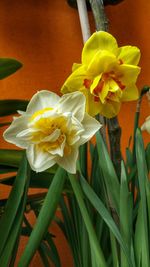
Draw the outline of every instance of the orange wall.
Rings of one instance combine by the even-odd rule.
[[[72,63],[80,61],[82,45],[82,40],[79,21],[77,11],[69,7],[66,0],[57,0],[53,1],[49,0],[19,0],[6,0],[0,2],[0,57],[12,57],[21,61],[25,66],[14,75],[4,80],[0,81],[0,98],[30,98],[37,90],[46,89],[54,91],[59,93],[59,89],[71,70]],[[117,38],[120,45],[125,45],[127,44],[136,45],[141,49],[142,55],[141,63],[142,71],[138,82],[139,88],[145,84],[150,84],[150,77],[149,73],[150,67],[150,36],[149,32],[150,26],[150,1],[146,0],[126,0],[117,6],[110,6],[105,9],[110,22],[110,32]],[[127,144],[129,137],[132,133],[133,125],[133,120],[135,109],[135,103],[127,103],[122,105],[121,111],[119,115],[119,119],[123,130],[122,138],[123,150]],[[66,252],[61,250],[65,248],[63,239],[57,239],[63,260],[63,267],[72,267]],[[150,110],[145,97],[142,107],[142,111],[141,122],[143,122],[146,116],[150,115]],[[149,140],[149,135],[144,133],[145,142]],[[6,147],[6,143],[1,140],[1,148]],[[94,30],[91,13],[90,14],[90,20],[92,24],[92,29]],[[40,266],[37,261],[30,266]]]

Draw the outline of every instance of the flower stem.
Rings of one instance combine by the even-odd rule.
[[[121,159],[122,159],[120,147],[121,131],[120,125],[119,125],[117,117],[114,117],[114,118],[107,120],[108,131],[110,147],[111,158],[114,165],[114,167],[118,176],[119,177],[120,177],[121,165]],[[108,20],[105,13],[104,7],[103,0],[89,0],[92,10],[95,22],[96,28],[98,30],[108,31]],[[103,139],[106,140],[106,138],[104,132],[103,133]],[[104,121],[104,119],[101,115],[100,121]]]
[[[144,95],[150,90],[150,86],[144,86],[141,91],[141,93],[137,102],[135,117],[134,122],[134,126],[133,141],[133,152],[134,162],[135,160],[135,143],[136,131],[139,126],[140,111],[142,102],[143,95]]]
[[[97,30],[108,31],[108,20],[105,14],[103,0],[89,0],[93,14],[95,22],[96,28]]]
[[[42,207],[38,216],[37,221],[31,234],[27,244],[18,264],[18,267],[28,267],[31,260],[39,246],[44,236],[47,231],[50,224],[53,218],[59,202],[63,188],[66,176],[66,174],[64,170],[60,168],[59,168],[56,173],[50,186],[46,196]]]

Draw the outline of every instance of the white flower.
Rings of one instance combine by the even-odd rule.
[[[56,163],[71,173],[76,173],[76,163],[78,156],[78,150],[79,146],[85,143],[100,129],[101,125],[99,122],[85,113],[85,97],[81,92],[77,92],[66,94],[60,97],[54,93],[45,90],[36,93],[32,98],[29,104],[28,104],[26,112],[22,113],[20,117],[15,118],[9,128],[4,133],[4,139],[9,142],[27,150],[26,151],[28,160],[32,169],[38,172],[44,171],[52,166]]]
[[[150,116],[148,116],[145,121],[143,125],[142,124],[141,129],[142,131],[145,130],[150,134]]]

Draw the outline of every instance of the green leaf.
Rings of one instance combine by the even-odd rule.
[[[0,164],[12,167],[19,167],[24,151],[22,150],[18,150],[4,149],[0,149]]]
[[[27,161],[25,157],[26,156],[24,156],[21,162],[21,164],[17,175],[15,181],[14,185],[10,194],[8,200],[6,204],[5,211],[3,215],[0,220],[0,255],[1,255],[5,245],[8,237],[9,237],[10,233],[18,211],[22,197],[23,197],[24,189],[26,183],[27,175]]]
[[[86,196],[103,219],[118,241],[121,246],[124,253],[125,254],[128,261],[129,266],[133,266],[131,260],[129,252],[129,250],[120,233],[114,221],[106,208],[103,203],[98,197],[93,190],[82,176],[81,179],[81,184],[84,192]]]
[[[46,236],[47,237],[45,237],[50,249],[50,258],[52,262],[53,262],[56,267],[61,267],[60,258],[55,244],[52,237],[51,237],[50,233],[47,233]]]
[[[146,160],[148,172],[150,171],[150,142],[147,146],[145,151],[146,155]]]
[[[138,208],[138,213],[136,223],[134,239],[134,248],[136,261],[136,265],[137,267],[141,267],[142,252],[143,244],[143,224],[142,213],[142,209],[141,202]]]
[[[14,167],[2,165],[0,165],[0,174],[8,173],[12,172],[16,172],[18,169]],[[0,183],[5,179],[2,179],[4,178],[0,179]]]
[[[129,249],[131,248],[132,227],[132,221],[133,213],[132,215],[133,203],[132,196],[128,188],[128,181],[125,168],[123,161],[122,160],[121,167],[121,178],[120,197],[120,231],[124,241]],[[124,253],[121,252],[121,267],[125,267],[128,266],[128,263]]]
[[[114,203],[113,204],[118,214],[119,214],[119,204],[118,199],[120,199],[120,192],[119,183],[114,167],[112,162],[109,156],[107,149],[105,145],[102,137],[100,133],[98,132],[96,133],[97,147],[99,159],[99,164],[102,170],[104,179],[106,185],[109,198],[111,198],[110,201]]]
[[[19,69],[22,67],[22,63],[21,63],[18,61],[14,59],[6,58],[0,58],[0,79],[3,79],[8,76],[14,73]]]
[[[87,162],[87,152],[88,144],[87,143],[83,144],[80,148],[80,164],[82,172],[85,178],[86,176],[87,178],[87,167],[88,169]]]
[[[41,241],[46,233],[51,222],[54,217],[55,212],[57,208],[61,194],[63,190],[64,183],[66,175],[66,173],[63,169],[59,168],[56,173],[51,184],[47,194],[44,201],[43,205],[41,209],[35,225],[28,242],[23,253],[19,262],[18,267],[23,267],[21,266],[27,267],[39,246]]]
[[[148,179],[146,163],[145,154],[144,145],[141,133],[139,129],[137,129],[136,134],[136,141],[135,145],[136,155],[137,166],[138,174],[139,186],[141,198],[142,219],[143,235],[141,237],[141,242],[143,243],[142,256],[142,266],[150,266],[149,251],[148,231],[148,221],[147,210],[146,191],[146,179]]]
[[[89,237],[90,244],[91,246],[91,250],[93,254],[94,252],[95,258],[96,264],[102,267],[107,267],[106,262],[104,258],[103,253],[100,246],[93,227],[86,207],[84,202],[83,197],[82,191],[80,186],[74,175],[69,174],[68,176],[73,189],[75,195],[81,212]]]
[[[30,175],[29,170],[27,165],[26,174],[26,181],[23,195],[19,206],[14,220],[13,224],[9,233],[6,244],[0,258],[1,266],[2,267],[8,266],[8,262],[9,264],[9,266],[14,266],[15,259],[17,254],[17,249],[19,245],[19,243],[21,232],[23,219],[25,207],[26,205],[27,195],[30,178]],[[23,179],[25,177],[20,177],[20,179]],[[11,258],[11,262],[10,260]]]
[[[18,110],[25,111],[28,104],[28,101],[26,100],[16,100],[18,99],[11,100],[7,99],[9,100],[0,100],[0,116],[5,116],[17,113]]]
[[[63,196],[61,197],[60,206],[63,218],[63,224],[60,220],[58,221],[57,219],[57,223],[61,229],[65,236],[71,249],[73,255],[73,259],[75,264],[75,266],[81,266],[81,250],[80,241],[81,237],[79,234],[79,229],[78,227],[80,222],[79,221],[80,218],[81,221],[81,214],[79,218],[79,212],[77,205],[76,201],[75,203],[74,195],[70,194],[72,195],[67,194],[67,199],[68,205],[67,205]]]

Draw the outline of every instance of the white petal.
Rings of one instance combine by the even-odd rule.
[[[27,148],[27,142],[24,140],[19,139],[17,136],[19,133],[27,129],[27,125],[28,123],[29,117],[25,115],[24,115],[22,116],[21,116],[17,118],[15,118],[11,124],[3,134],[4,139],[10,143],[14,144],[22,148]]]
[[[58,157],[55,159],[57,164],[64,168],[64,169],[70,173],[74,174],[75,172],[76,174],[76,164],[78,156],[78,151],[77,147],[73,148],[72,149],[71,155],[70,153],[68,156]]]
[[[82,121],[84,116],[85,110],[85,96],[80,92],[72,92],[74,93],[69,93],[64,95],[61,97],[57,107],[58,108],[58,112],[62,113],[71,112],[75,118],[76,117],[79,121]]]
[[[84,131],[81,136],[80,141],[79,139],[78,145],[81,145],[85,143],[92,138],[92,137],[102,126],[97,120],[90,116],[86,113],[85,112],[85,116],[82,122],[82,123],[84,127]]]
[[[70,127],[71,130],[75,130],[77,135],[82,134],[80,133],[84,132],[84,127],[81,122],[74,117],[71,118],[72,125]]]
[[[40,141],[43,142],[55,142],[58,138],[59,137],[61,132],[60,129],[56,129],[51,135],[45,137]]]
[[[25,111],[17,110],[17,113],[20,115],[24,115],[26,112]]]
[[[142,132],[144,130],[146,130],[150,135],[150,116],[148,117],[147,117],[144,123],[141,127]]]
[[[41,150],[35,145],[30,145],[27,149],[27,157],[30,165],[33,170],[37,172],[41,172],[49,168],[55,164],[54,156],[53,156],[46,152],[44,152]]]
[[[37,92],[32,98],[29,103],[27,107],[26,113],[31,115],[32,114],[39,110],[41,110],[45,108],[54,108],[55,106],[58,102],[60,98],[58,95],[52,92],[44,90]]]
[[[64,149],[66,141],[66,137],[65,137],[63,142],[60,146],[55,149],[49,151],[49,153],[53,155],[57,155],[61,157],[63,157],[64,153]]]
[[[23,140],[30,140],[32,138],[32,134],[38,131],[36,130],[38,129],[28,128],[18,133],[16,137],[19,138],[21,138]]]

